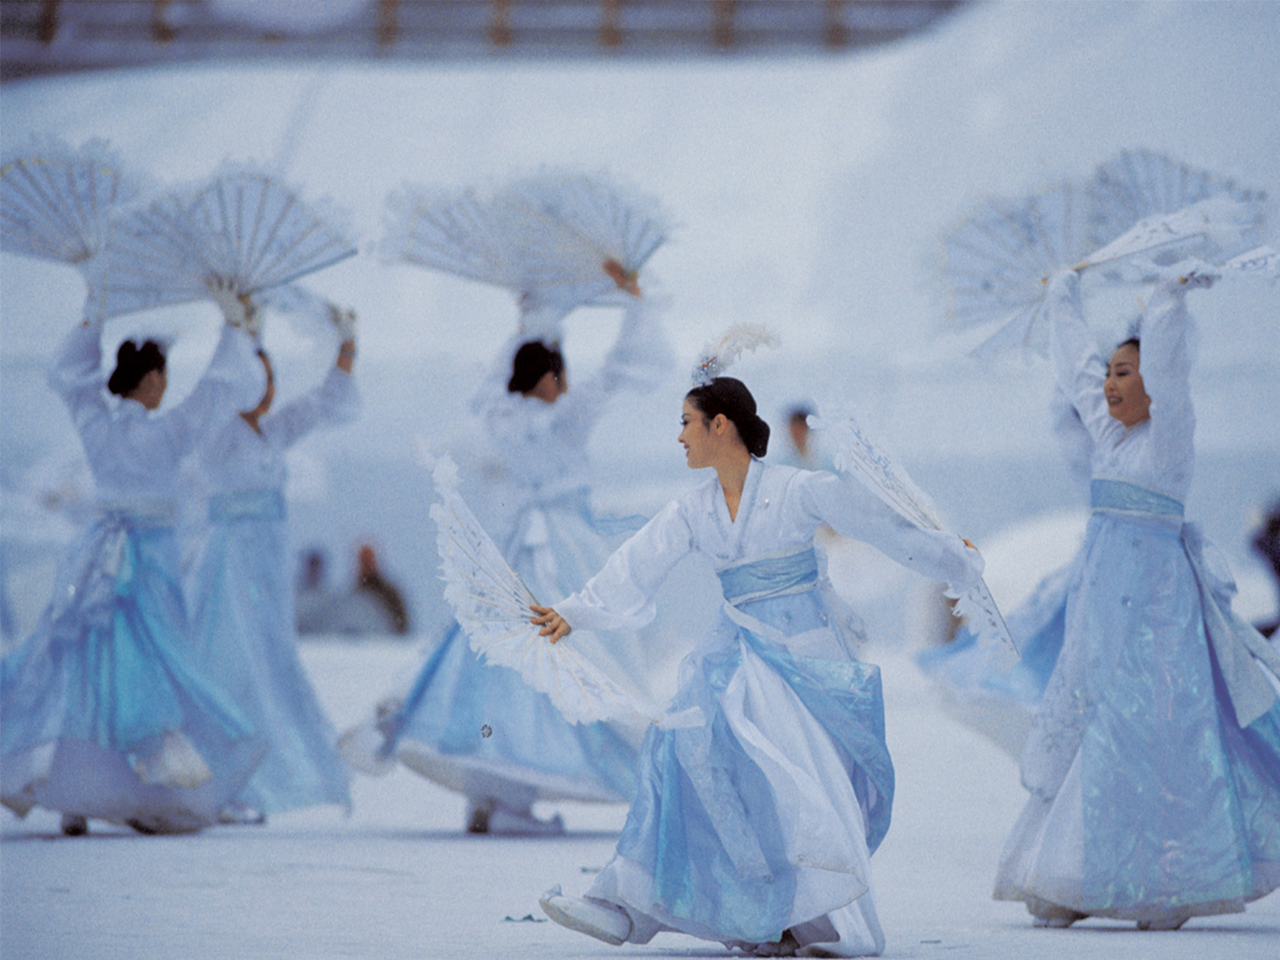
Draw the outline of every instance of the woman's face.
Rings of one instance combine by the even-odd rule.
[[[553,404],[569,390],[567,371],[563,369],[559,374],[548,370],[531,389],[523,395],[530,397],[534,397],[548,404]]]
[[[1104,394],[1111,416],[1128,428],[1149,419],[1151,402],[1139,371],[1140,350],[1132,344],[1122,344],[1113,354],[1107,367],[1107,374],[1104,384]]]
[[[711,465],[711,450],[712,436],[705,415],[686,399],[683,405],[681,420],[682,428],[678,438],[686,452],[687,465],[692,469],[699,469]]]
[[[149,411],[157,410],[160,406],[167,387],[167,376],[165,370],[158,368],[154,368],[145,374],[134,389],[125,396],[140,403]]]

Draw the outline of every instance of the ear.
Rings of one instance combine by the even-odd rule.
[[[711,429],[717,436],[724,436],[731,421],[721,412],[713,418],[709,425]]]

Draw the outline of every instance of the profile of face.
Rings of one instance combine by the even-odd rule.
[[[167,388],[167,376],[164,368],[153,368],[143,375],[137,386],[126,395],[127,399],[131,399],[140,403],[149,411],[153,411],[159,408]]]
[[[692,402],[686,398],[683,405],[681,419],[682,429],[677,439],[685,449],[688,468],[695,469],[716,466],[718,458],[723,454],[727,446],[740,443],[736,426],[722,412],[710,419]]]
[[[1150,415],[1151,398],[1147,395],[1139,369],[1140,348],[1131,343],[1125,343],[1115,350],[1107,366],[1107,373],[1103,388],[1110,415],[1127,427],[1132,427],[1148,419]]]
[[[548,370],[529,391],[525,392],[524,396],[533,397],[549,404],[553,404],[569,390],[567,370],[563,370],[558,373]]]

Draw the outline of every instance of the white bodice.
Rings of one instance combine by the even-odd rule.
[[[179,494],[179,463],[204,437],[243,410],[254,406],[264,391],[264,374],[250,338],[235,327],[226,326],[209,366],[189,395],[174,407],[150,413],[134,400],[122,400],[113,406],[104,394],[101,366],[100,327],[78,325],[66,337],[49,372],[49,384],[68,407],[94,477],[99,499],[114,502],[139,500],[173,502]]]
[[[359,396],[354,377],[334,367],[317,387],[278,409],[270,412],[260,420],[261,434],[255,431],[239,416],[232,417],[222,428],[210,436],[200,449],[200,466],[210,492],[248,490],[282,490],[287,479],[285,454],[288,448],[319,426],[340,424],[353,420],[359,413]]]
[[[952,534],[918,529],[890,510],[855,480],[830,473],[770,465],[752,459],[737,515],[731,522],[718,478],[713,476],[661,510],[643,529],[621,546],[582,591],[553,605],[572,626],[590,629],[640,628],[655,616],[653,596],[661,582],[680,559],[695,551],[707,557],[718,571],[737,561],[811,547],[816,530],[824,524],[849,537],[871,543],[892,559],[924,575],[965,589],[981,576],[982,559]]]
[[[1139,368],[1147,394],[1152,398],[1150,419],[1128,429],[1110,414],[1102,391],[1107,369],[1083,316],[1077,285],[1066,278],[1054,281],[1047,295],[1051,329],[1051,359],[1059,386],[1070,397],[1094,443],[1091,466],[1092,477],[1124,480],[1185,502],[1190,488],[1194,466],[1194,411],[1190,400],[1188,336],[1191,322],[1184,305],[1185,287],[1173,280],[1159,285],[1150,299],[1142,323]]]

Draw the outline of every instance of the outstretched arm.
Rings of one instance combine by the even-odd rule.
[[[333,366],[319,385],[264,418],[263,430],[284,448],[290,447],[316,428],[323,426],[336,426],[354,421],[359,415],[361,403],[355,379],[351,372],[354,350],[354,341],[345,341]]]
[[[1073,270],[1064,269],[1057,272],[1050,278],[1046,302],[1050,325],[1050,358],[1057,383],[1078,412],[1083,424],[1095,443],[1123,426],[1110,415],[1103,389],[1106,373],[1106,364],[1097,349],[1094,337],[1084,318],[1079,287],[1079,277]]]
[[[560,637],[559,620],[569,629],[581,628],[593,630],[638,629],[649,623],[656,614],[654,594],[675,564],[692,550],[694,540],[679,500],[666,506],[648,523],[615,551],[602,568],[579,592],[544,609],[532,622],[551,629],[542,635]]]

